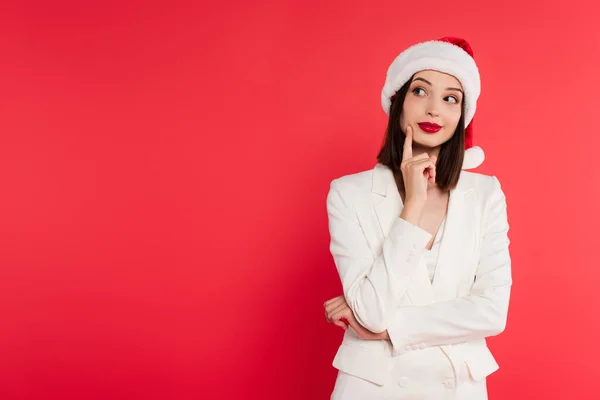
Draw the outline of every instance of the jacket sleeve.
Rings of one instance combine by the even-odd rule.
[[[509,228],[507,217],[505,196],[498,180],[494,175],[493,180],[493,190],[486,206],[484,228],[480,258],[475,280],[468,295],[457,299],[420,306],[407,305],[398,307],[394,318],[388,327],[388,332],[393,348],[393,355],[399,355],[408,351],[433,346],[455,344],[496,335],[502,332],[505,328],[512,282],[508,232]]]
[[[333,180],[327,198],[328,221],[331,240],[330,249],[341,280],[346,301],[360,324],[371,331],[377,333],[385,331],[396,312],[398,300],[406,290],[410,274],[418,264],[420,257],[432,235],[426,231],[405,221],[398,216],[383,244],[381,254],[374,257],[360,226],[354,207],[351,194],[352,188],[345,187],[337,180]]]

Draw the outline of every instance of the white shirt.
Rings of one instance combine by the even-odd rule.
[[[425,249],[423,256],[427,265],[427,269],[429,274],[429,278],[431,282],[433,282],[435,270],[439,253],[439,249],[443,235],[443,233],[445,226],[446,218],[445,216],[436,234],[431,250]]]

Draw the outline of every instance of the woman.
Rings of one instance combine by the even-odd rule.
[[[481,148],[473,146],[473,119],[480,90],[480,77],[470,46],[463,39],[447,37],[414,45],[402,52],[389,67],[382,93],[382,106],[389,117],[386,135],[375,168],[333,180],[327,197],[331,250],[343,287],[343,295],[325,302],[326,319],[347,330],[332,364],[339,370],[331,400],[373,399],[487,399],[486,377],[499,368],[486,344],[486,337],[497,335],[505,329],[512,280],[505,196],[496,177],[465,171],[480,165],[485,157]]]

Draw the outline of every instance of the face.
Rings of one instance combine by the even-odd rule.
[[[413,130],[413,144],[426,148],[435,148],[440,146],[452,137],[458,125],[461,115],[461,104],[463,100],[462,84],[453,76],[433,70],[425,70],[414,74],[403,104],[403,110],[400,122],[402,131],[406,134],[406,127],[410,124]]]

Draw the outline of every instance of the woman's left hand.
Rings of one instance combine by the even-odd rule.
[[[359,337],[365,340],[384,340],[389,338],[386,331],[379,333],[373,333],[359,324],[347,303],[343,295],[330,299],[324,303],[325,313],[327,320],[346,330],[348,325],[357,333]]]

